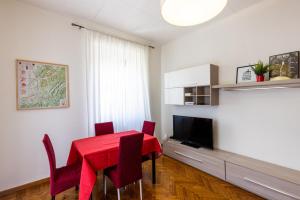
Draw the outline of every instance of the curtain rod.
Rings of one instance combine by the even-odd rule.
[[[80,29],[85,29],[93,31],[102,33],[102,32],[95,30],[87,28],[78,24],[72,23],[71,25],[75,27],[78,27]],[[113,34],[113,38],[114,37],[124,40],[135,43],[143,45],[144,45],[146,44],[142,44],[138,42],[126,39],[121,37],[115,36]],[[155,47],[150,45],[147,46],[150,48],[155,49]],[[107,34],[106,32],[105,34]]]

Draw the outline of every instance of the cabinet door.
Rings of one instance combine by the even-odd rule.
[[[170,89],[165,89],[165,104],[180,105],[184,105],[184,89],[182,88],[168,88]]]
[[[184,86],[185,87],[189,85],[194,86],[203,86],[210,85],[210,65],[201,65],[203,66],[198,66],[189,68],[183,71],[182,74],[182,78]]]
[[[185,87],[198,86],[203,86],[210,85],[210,66],[208,63],[207,65],[203,65],[179,70],[167,73],[164,75],[165,83],[165,88]]]
[[[180,71],[174,71],[172,72],[167,73],[164,75],[165,83],[165,88],[170,88],[183,87],[181,82],[182,82],[181,74]]]

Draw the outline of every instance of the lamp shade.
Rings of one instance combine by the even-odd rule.
[[[227,0],[161,0],[161,13],[163,18],[169,23],[173,25],[180,26],[191,26],[203,23],[213,18],[219,14],[225,7],[227,3]]]

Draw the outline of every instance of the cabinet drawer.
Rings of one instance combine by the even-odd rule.
[[[299,185],[279,179],[253,170],[230,163],[226,162],[226,180],[234,184],[243,188],[259,195],[268,199],[281,200],[300,200],[300,185]]]
[[[225,180],[225,165],[223,160],[220,160],[216,158],[210,157],[194,151],[189,148],[190,147],[186,147],[179,145],[165,145],[164,148],[164,154],[165,154],[175,159],[192,166],[196,168],[206,172],[210,174]]]

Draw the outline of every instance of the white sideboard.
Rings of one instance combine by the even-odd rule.
[[[207,173],[245,189],[267,199],[274,200],[300,200],[300,171],[290,169],[255,159],[220,150],[210,150],[202,148],[198,149],[184,145],[175,140],[170,139],[163,144],[164,154],[175,159],[192,166]]]

